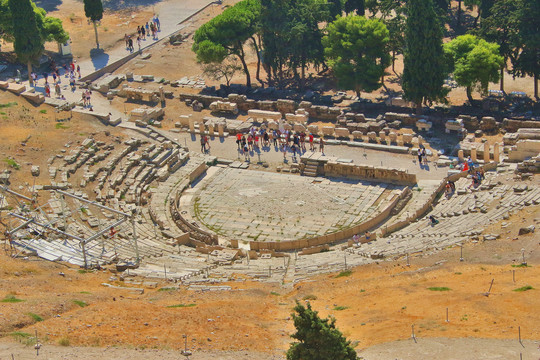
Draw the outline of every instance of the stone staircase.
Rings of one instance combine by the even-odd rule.
[[[304,168],[302,175],[312,177],[317,177],[318,175],[318,161],[308,160]]]

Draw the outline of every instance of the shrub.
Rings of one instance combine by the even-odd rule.
[[[193,303],[192,303],[188,304],[179,304],[167,306],[167,308],[176,308],[193,307],[197,305]]]
[[[4,299],[0,300],[0,302],[7,303],[17,303],[25,301],[26,300],[19,299],[17,298],[13,295],[6,295],[6,297]]]
[[[85,307],[89,305],[85,302],[80,300],[72,300],[73,303],[81,307]]]
[[[34,313],[29,312],[29,313],[26,314],[31,317],[34,321],[39,322],[43,321],[43,318],[40,316]]]
[[[518,292],[522,292],[530,290],[533,290],[534,288],[532,286],[528,285],[521,287],[513,290],[513,291]]]

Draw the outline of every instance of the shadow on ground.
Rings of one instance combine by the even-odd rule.
[[[108,64],[109,60],[109,55],[102,49],[97,49],[95,48],[90,51],[91,62],[92,61],[95,70],[98,70],[104,67]]]
[[[34,0],[35,5],[44,9],[48,12],[56,11],[59,10],[59,6],[62,4],[62,0]]]

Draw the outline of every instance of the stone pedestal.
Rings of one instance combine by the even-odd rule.
[[[484,161],[486,164],[489,163],[490,159],[490,147],[488,143],[484,143]]]
[[[205,133],[205,127],[204,123],[201,122],[198,124],[199,132],[202,135],[206,134]]]
[[[463,150],[459,149],[461,150],[458,150],[458,158],[460,162],[463,162],[464,160],[464,154]]]
[[[476,148],[472,147],[474,148],[471,148],[471,159],[473,162],[477,162],[477,153]]]
[[[389,138],[391,142],[391,143],[395,143],[397,140],[397,134],[394,132],[390,132],[389,137]]]
[[[218,131],[219,137],[223,137],[224,135],[224,125],[220,123],[219,125],[218,123]]]
[[[215,136],[214,135],[214,126],[213,124],[209,124],[208,127],[208,132],[211,137]]]
[[[412,142],[412,138],[414,137],[410,134],[403,134],[402,139],[403,137],[403,142],[404,146],[406,144],[411,144]]]
[[[382,143],[383,142],[384,142],[386,138],[386,134],[385,131],[381,130],[379,133],[379,137]]]
[[[192,133],[196,132],[195,131],[195,124],[194,119],[191,119],[190,117],[189,122],[189,131]]]
[[[495,143],[494,146],[494,161],[497,163],[501,162],[500,161],[500,145],[499,143]]]

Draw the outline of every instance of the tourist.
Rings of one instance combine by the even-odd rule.
[[[245,135],[242,135],[242,142],[241,140],[242,144],[242,148],[245,148],[247,145],[247,143]]]
[[[422,150],[420,147],[417,152],[418,164],[419,162],[420,167],[422,167]]]
[[[137,33],[140,38],[141,35],[141,27],[139,26],[137,26]]]
[[[242,134],[241,133],[237,133],[236,136],[236,141],[238,149],[242,148],[241,147]]]
[[[131,37],[131,35],[128,40],[129,46],[129,51],[132,52],[134,51],[133,40]]]
[[[312,133],[309,134],[310,151],[315,151],[314,142],[314,137]]]
[[[80,65],[77,65],[77,69],[76,70],[78,75],[78,79],[81,79],[82,75],[81,77],[81,70]]]
[[[304,152],[306,151],[305,142],[306,134],[302,131],[300,134],[300,142],[302,151]]]
[[[452,192],[455,192],[456,188],[455,187],[455,182],[451,180],[448,180],[448,184],[450,185]]]
[[[42,74],[44,78],[45,84],[49,83],[48,82],[48,74],[47,72],[43,72],[43,74]]]
[[[141,32],[143,41],[144,40],[146,40],[146,32],[144,26],[141,26]]]
[[[156,30],[153,22],[150,22],[150,30],[152,34],[152,39],[155,40],[156,40],[156,38],[155,34]]]
[[[253,149],[253,139],[252,134],[249,134],[247,139],[249,150],[252,151]]]
[[[278,146],[278,141],[279,135],[277,131],[275,130],[272,131],[273,144],[276,149]]]
[[[206,152],[206,144],[204,135],[201,134],[200,142],[201,146],[201,152],[204,153]]]
[[[371,238],[371,233],[368,231],[367,230],[365,234],[366,242],[370,242]]]
[[[88,88],[85,93],[86,96],[87,106],[91,107],[92,106],[91,103],[91,94],[92,94],[90,90]]]
[[[61,89],[59,83],[56,83],[55,88],[55,93],[57,97],[59,97],[63,94],[61,94]]]
[[[428,165],[428,162],[426,150],[424,147],[422,150],[422,156],[424,165]]]
[[[293,143],[291,147],[291,150],[293,154],[294,155],[292,157],[294,162],[296,159],[296,155],[297,147],[295,143]]]
[[[57,79],[57,75],[55,70],[52,74],[53,79],[53,83],[56,83]]]
[[[145,25],[146,31],[146,32],[149,36],[150,32],[150,27],[148,22],[147,21]]]
[[[359,245],[359,236],[358,234],[354,234],[352,240],[353,240],[353,244],[358,245]]]
[[[433,226],[439,223],[439,221],[432,215],[430,215],[429,218],[431,225]]]
[[[264,131],[264,135],[263,133],[264,139],[264,146],[267,147],[269,146],[270,141],[268,132]]]
[[[256,132],[254,138],[254,147],[258,149],[259,147],[259,136]]]
[[[324,137],[322,136],[320,137],[319,146],[319,151],[324,154]]]
[[[83,103],[83,107],[86,108],[87,106],[87,101],[86,94],[87,93],[83,92],[81,98],[81,99]]]
[[[124,38],[125,43],[126,47],[126,50],[130,49],[129,48],[129,35],[128,37],[127,33],[125,33]]]
[[[137,37],[138,51],[141,52],[141,40],[140,36]]]
[[[250,159],[249,154],[249,150],[247,144],[245,144],[243,148],[243,152],[245,157],[245,160],[249,162]]]
[[[158,15],[154,15],[154,21],[157,27],[157,31],[160,31],[160,21]]]
[[[205,148],[207,152],[208,151],[210,150],[210,145],[208,136],[204,135]]]
[[[50,97],[50,87],[48,83],[46,83],[45,86],[45,93],[46,97]]]
[[[75,78],[74,73],[71,73],[70,78],[70,86],[73,93],[75,90]]]

